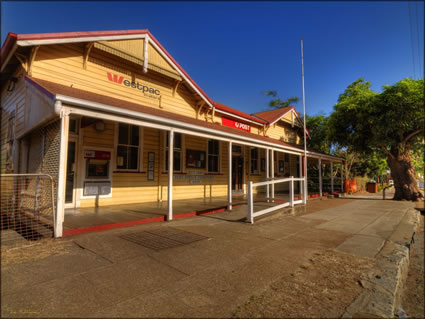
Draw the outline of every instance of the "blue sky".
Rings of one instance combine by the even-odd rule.
[[[262,92],[266,90],[277,90],[281,99],[293,96],[302,97],[301,76],[300,37],[304,38],[305,84],[307,114],[330,113],[339,96],[348,85],[360,77],[372,82],[372,89],[379,91],[384,84],[392,84],[406,77],[423,78],[424,16],[424,2],[410,2],[413,37],[413,56],[410,30],[408,2],[201,2],[10,2],[2,1],[1,6],[1,43],[9,32],[23,33],[139,29],[149,29],[152,33],[197,83],[212,99],[250,113],[266,110],[269,99]],[[302,112],[302,100],[294,106]]]

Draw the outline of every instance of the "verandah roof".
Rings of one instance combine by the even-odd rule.
[[[57,95],[61,95],[106,105],[118,108],[142,113],[180,122],[184,128],[188,124],[194,126],[207,128],[213,131],[220,131],[235,136],[239,136],[251,139],[254,142],[258,141],[269,144],[269,147],[284,147],[301,154],[305,151],[302,146],[285,142],[268,137],[247,132],[215,123],[211,123],[198,120],[177,114],[130,102],[120,99],[114,98],[67,86],[31,77],[26,76],[25,80],[52,99],[55,100]],[[339,162],[343,160],[340,158],[325,154],[309,149],[309,156],[329,158]]]

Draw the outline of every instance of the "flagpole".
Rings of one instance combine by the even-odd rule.
[[[306,150],[307,152],[306,137],[306,118],[305,103],[305,99],[304,78],[304,73],[303,52],[303,39],[301,36],[301,52],[302,74],[302,87],[303,109],[303,120],[304,130],[303,128],[304,136],[304,159],[303,163],[304,169],[304,186],[303,199],[303,203],[306,204],[307,200],[308,187],[307,182],[307,157]]]

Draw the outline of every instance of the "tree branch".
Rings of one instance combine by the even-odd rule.
[[[393,159],[394,159],[393,153],[392,155],[391,152],[387,150],[385,146],[381,145],[380,146],[385,153]]]
[[[415,131],[414,131],[407,136],[402,142],[402,144],[405,144],[409,139],[418,134],[423,130],[419,129]]]

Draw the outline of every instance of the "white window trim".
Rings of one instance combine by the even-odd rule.
[[[144,131],[143,127],[136,125],[132,125],[134,126],[138,126],[139,128],[139,135],[138,156],[138,161],[137,165],[138,165],[137,169],[126,169],[118,168],[116,158],[114,161],[114,170],[118,172],[139,172],[143,171],[143,155],[144,155],[143,151]],[[115,156],[119,155],[118,154],[118,146],[119,126],[120,122],[116,122],[115,125],[114,140],[114,144]],[[121,124],[131,125],[133,124],[122,123]]]
[[[207,173],[217,174],[221,173],[221,143],[219,140],[211,139],[207,139],[207,159]],[[213,140],[218,142],[218,154],[210,154],[218,157],[218,170],[215,172],[210,171],[209,168],[209,145],[208,145],[210,140]]]
[[[181,157],[180,166],[180,170],[175,170],[174,164],[173,167],[173,172],[176,173],[184,173],[185,171],[185,166],[184,164],[186,159],[185,156],[185,135],[182,133],[176,133],[173,135],[180,134],[181,138],[181,146],[180,150],[176,150],[181,152],[180,159]],[[166,167],[166,152],[168,148],[166,143],[168,134],[169,134],[169,131],[163,131],[163,139],[162,137],[163,143],[163,170],[164,174],[168,172],[168,167]],[[174,160],[174,155],[173,158]]]

